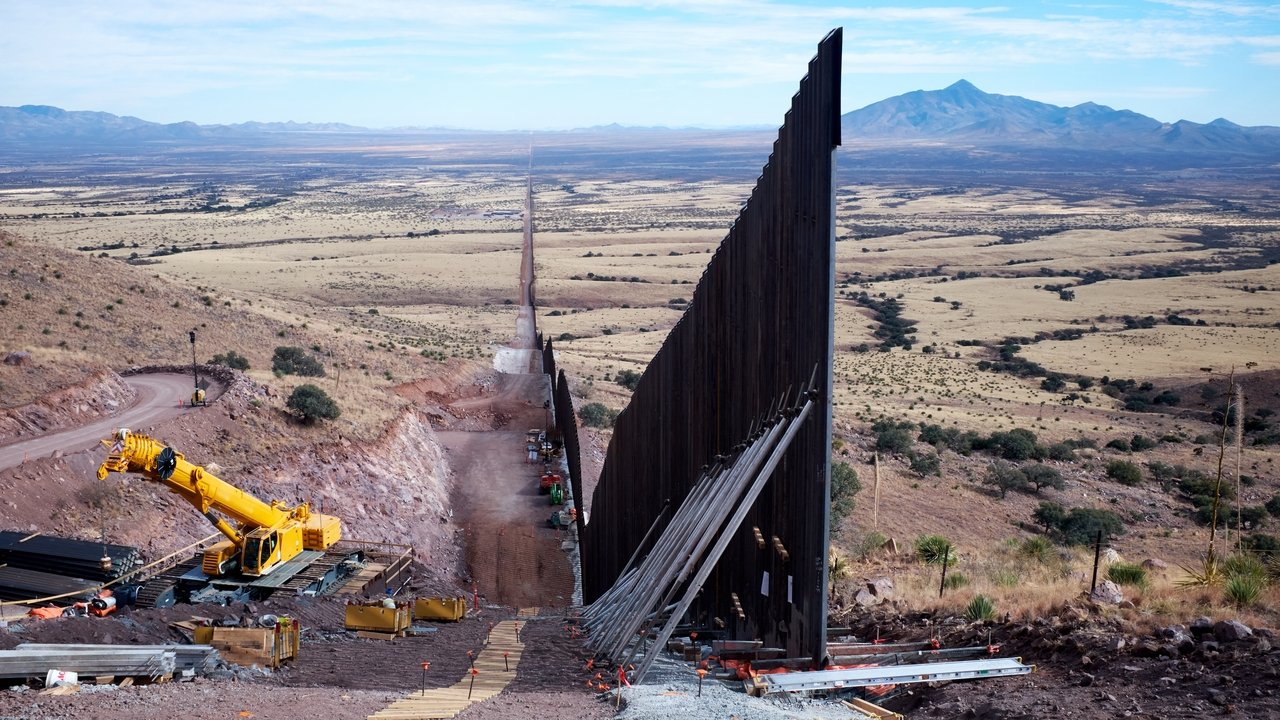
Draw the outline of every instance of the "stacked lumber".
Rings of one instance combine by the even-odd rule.
[[[47,644],[25,643],[17,646],[15,650],[33,653],[54,654],[61,652],[111,652],[115,649],[120,649],[169,653],[173,653],[173,671],[179,673],[189,670],[198,675],[205,675],[217,669],[221,658],[217,649],[207,644],[183,645],[132,645],[124,646],[93,644]]]
[[[87,599],[93,595],[98,583],[83,579],[16,567],[0,566],[0,600],[10,601],[17,600],[28,600],[69,594],[63,602],[68,603],[75,600]]]
[[[0,531],[0,563],[8,566],[101,582],[115,579],[142,566],[144,561],[136,547],[9,531]],[[104,555],[112,560],[110,568],[104,569],[101,562]]]

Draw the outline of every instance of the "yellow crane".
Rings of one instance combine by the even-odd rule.
[[[236,569],[248,576],[263,576],[307,550],[327,550],[341,539],[341,524],[337,517],[310,512],[306,502],[292,507],[281,501],[266,502],[227,483],[208,471],[185,460],[182,454],[150,437],[121,427],[110,440],[101,441],[111,452],[96,472],[101,481],[112,472],[138,475],[164,486],[191,504],[228,538],[203,552],[202,571],[211,577],[225,575]]]

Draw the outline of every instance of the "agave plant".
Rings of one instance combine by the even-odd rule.
[[[988,621],[994,619],[995,615],[995,607],[993,601],[985,595],[977,595],[968,603],[965,613],[967,618],[972,621]]]

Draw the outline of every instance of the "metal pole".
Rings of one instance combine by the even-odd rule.
[[[1096,588],[1098,571],[1100,560],[1100,553],[1103,534],[1103,530],[1098,530],[1095,543],[1095,553],[1090,592],[1092,593]]]
[[[951,551],[951,546],[948,544],[944,546],[944,555],[943,564],[938,596],[941,598],[944,591],[947,571],[949,564],[949,558]]]
[[[194,329],[189,332],[189,337],[192,353],[192,363],[194,387],[193,401],[199,390],[199,381],[195,346],[196,340],[196,335]]]

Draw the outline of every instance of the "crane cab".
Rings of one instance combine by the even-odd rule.
[[[297,556],[303,549],[301,527],[296,523],[289,523],[282,527],[270,528],[256,528],[245,535],[241,558],[241,573],[251,576],[265,576],[284,562]]]

